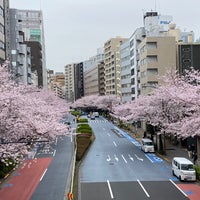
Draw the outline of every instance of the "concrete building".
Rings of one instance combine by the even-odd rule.
[[[97,54],[94,56],[89,58],[89,60],[83,62],[84,74],[84,94],[85,96],[95,94],[105,95],[105,90],[104,85],[105,87],[104,80],[104,55],[103,48],[98,48],[97,50]]]
[[[95,66],[97,66],[97,64],[103,62],[104,60],[104,50],[103,48],[99,48],[97,49],[97,53],[96,55],[91,57],[87,60],[83,62],[84,73],[85,72],[89,70]]]
[[[127,38],[115,37],[117,38],[112,38],[105,42],[104,44],[104,48],[105,60],[104,58],[105,66],[105,94],[108,95],[116,95],[117,97],[121,97],[121,74],[120,61],[120,45],[124,42],[128,40]]]
[[[31,52],[31,71],[36,73],[38,77],[38,87],[43,87],[43,74],[42,57],[42,48],[41,43],[40,43],[36,41],[25,41],[24,44],[25,44],[30,48]]]
[[[13,78],[15,81],[20,82],[26,85],[28,84],[32,84],[33,83],[32,78],[31,64],[30,53],[30,47],[29,47],[25,44],[24,43],[24,34],[22,30],[21,17],[17,10],[15,9],[10,9],[10,24],[10,47],[11,51],[10,60],[10,71],[12,74]]]
[[[67,102],[74,102],[75,100],[75,95],[74,97],[75,91],[75,85],[74,80],[75,82],[74,78],[75,74],[74,76],[75,71],[74,70],[75,66],[74,62],[73,64],[69,64],[65,66],[65,74],[64,72],[65,76],[65,94]]]
[[[106,94],[104,92],[104,62],[99,62],[101,63],[97,63],[97,65],[92,68],[91,68],[85,72],[84,73],[84,96],[98,94],[98,95],[102,95]]]
[[[140,77],[140,83],[141,95],[145,95],[149,94],[155,85],[159,84],[161,80],[158,80],[158,76],[164,75],[167,71],[171,70],[175,70],[177,69],[176,62],[176,44],[175,37],[171,37],[168,36],[164,37],[147,37],[138,45],[140,57],[139,59]]]
[[[121,44],[120,49],[120,56],[121,74],[121,101],[123,102],[127,102],[132,100],[131,95],[131,71],[130,54],[130,40],[127,40],[127,41]]]
[[[169,29],[169,24],[172,22],[173,18],[172,16],[168,15],[161,15],[156,12],[146,12],[144,16],[143,17],[144,21],[144,25],[145,31],[146,36],[162,36],[166,35]]]
[[[4,4],[4,0],[1,0],[0,3],[0,64],[1,64],[5,61],[6,57],[6,51],[5,53],[6,49],[5,44],[6,44],[5,37],[5,11],[6,9]]]
[[[53,88],[55,95],[63,99],[65,99],[65,94],[64,90],[65,82],[65,77],[64,73],[60,72],[60,74],[58,71],[56,74],[55,72],[53,84]]]
[[[181,74],[185,71],[184,70],[190,69],[192,67],[197,70],[200,70],[200,44],[192,43],[193,44],[189,43],[191,44],[178,44],[178,55],[177,64],[179,71],[180,75]]]
[[[10,60],[11,56],[11,51],[10,36],[10,19],[9,17],[10,15],[9,0],[3,0],[4,4],[4,23],[5,33],[4,31],[5,37],[5,54],[6,54],[5,56],[7,60]]]
[[[142,28],[137,28],[133,34],[131,36],[129,40],[130,42],[130,56],[131,74],[131,99],[133,100],[137,98],[139,96],[140,92],[139,84],[140,82],[140,70],[138,65],[139,59],[138,45],[141,43],[146,36],[144,27],[140,27]]]
[[[24,33],[24,40],[27,41],[31,41],[38,42],[41,44],[42,56],[41,61],[42,59],[42,78],[43,78],[42,82],[42,86],[45,88],[47,88],[47,73],[46,64],[45,45],[44,31],[43,20],[43,16],[42,11],[36,10],[18,10],[18,12],[21,16],[22,24],[22,30]]]
[[[84,77],[83,66],[83,62],[82,62],[75,64],[74,71],[74,99],[75,101],[80,98],[84,96]]]

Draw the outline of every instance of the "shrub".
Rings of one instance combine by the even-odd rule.
[[[197,165],[194,166],[196,172],[196,176],[199,181],[200,179],[200,167]]]
[[[88,119],[86,118],[78,118],[77,122],[80,123],[88,122]]]
[[[10,159],[6,162],[10,164],[6,165],[6,163],[0,162],[0,178],[4,178],[15,166],[14,162]]]
[[[76,137],[77,146],[77,150],[76,159],[77,161],[81,160],[85,153],[89,147],[93,139],[92,128],[88,125],[90,124],[78,124],[78,126],[76,130],[77,133],[79,133]]]
[[[81,114],[81,112],[77,111],[71,111],[71,114],[75,116],[80,116]]]

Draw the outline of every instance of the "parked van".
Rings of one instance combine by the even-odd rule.
[[[196,181],[196,174],[193,163],[189,160],[183,157],[174,157],[172,161],[172,171],[173,175],[177,176],[181,181],[185,180],[190,181]]]
[[[95,117],[99,117],[99,112],[93,112],[93,114]]]
[[[148,152],[156,152],[154,150],[154,146],[152,140],[151,140],[147,138],[143,138],[141,142],[141,151],[142,149],[145,153]]]

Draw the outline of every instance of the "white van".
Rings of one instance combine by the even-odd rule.
[[[99,117],[99,112],[93,112],[93,114],[95,117]]]
[[[141,151],[142,149],[145,153],[148,152],[155,152],[154,147],[152,140],[151,140],[147,138],[143,138],[141,141]]]
[[[177,176],[181,181],[185,180],[190,181],[196,181],[196,174],[193,163],[189,160],[183,157],[174,157],[172,161],[172,171],[173,175]]]

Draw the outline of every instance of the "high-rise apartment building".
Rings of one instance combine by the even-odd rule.
[[[25,44],[24,43],[24,34],[22,30],[21,17],[17,9],[10,9],[10,24],[10,45],[11,53],[9,61],[10,59],[10,71],[13,77],[13,78],[16,82],[20,82],[27,85],[28,84],[33,84],[32,77],[31,78],[32,73],[31,69],[30,52],[30,48]]]
[[[179,73],[181,74],[186,70],[190,69],[192,67],[197,70],[200,70],[200,55],[199,57],[200,51],[200,44],[196,44],[192,43],[194,44],[178,44],[178,55],[177,64],[179,69]]]
[[[115,37],[117,38],[112,38],[104,43],[104,50],[105,60],[104,58],[105,66],[105,94],[108,95],[116,95],[117,97],[121,97],[121,77],[120,58],[120,45],[124,42],[128,40],[127,38]]]
[[[65,66],[65,90],[66,100],[69,102],[73,102],[80,98],[84,96],[84,85],[83,68],[83,62],[79,62],[81,63],[71,64],[69,64]]]
[[[137,98],[139,96],[140,92],[139,84],[140,82],[140,70],[138,65],[139,59],[138,45],[141,43],[146,36],[144,27],[140,27],[142,28],[137,28],[133,34],[131,36],[129,40],[130,42],[130,58],[131,72],[130,71],[131,78],[131,100],[133,100]]]
[[[73,63],[74,64],[69,64],[65,66],[65,94],[67,102],[74,102],[75,100],[75,90],[74,75],[75,77],[74,72],[75,64]]]
[[[120,52],[121,76],[121,98],[122,102],[127,102],[131,100],[131,72],[130,55],[130,42],[128,39],[127,41],[121,44],[120,48]]]
[[[75,101],[80,98],[84,96],[84,77],[83,62],[81,62],[76,64],[75,63],[74,72],[74,97]]]
[[[5,54],[6,59],[10,61],[11,54],[10,33],[10,19],[9,17],[10,15],[9,0],[3,0],[4,4],[4,23],[5,27],[4,25],[5,29],[5,53],[6,55]]]
[[[47,88],[47,74],[46,65],[45,46],[44,30],[43,21],[43,16],[42,11],[36,10],[18,10],[18,12],[21,16],[22,24],[22,30],[24,33],[24,40],[27,41],[31,41],[38,42],[41,44],[42,56],[42,78],[43,76],[42,85],[43,87]]]
[[[105,94],[104,89],[104,77],[102,73],[103,72],[104,72],[104,55],[103,48],[98,48],[97,50],[97,54],[94,56],[89,58],[89,60],[83,62],[84,74],[84,96],[95,94],[103,95]]]
[[[6,57],[6,50],[5,29],[6,25],[5,24],[5,18],[8,16],[5,16],[6,7],[5,6],[5,2],[6,1],[2,0],[0,2],[0,63],[3,63],[5,61]]]
[[[164,75],[167,71],[172,70],[176,71],[176,42],[175,37],[166,36],[164,37],[147,37],[140,43],[138,47],[140,56],[139,60],[140,76],[140,84],[141,94],[144,95],[148,94],[157,84],[161,83],[161,80],[157,77]]]

